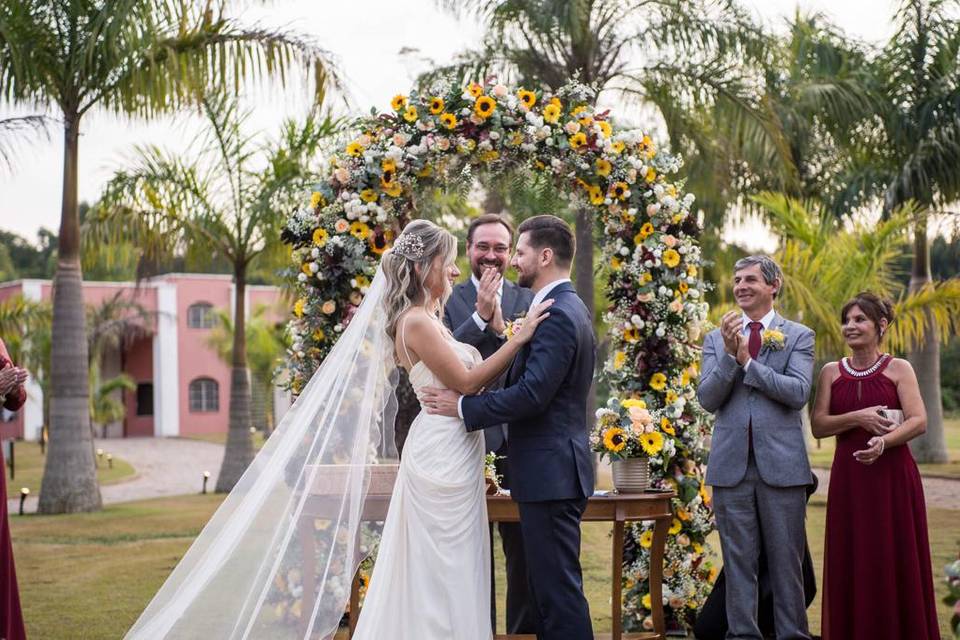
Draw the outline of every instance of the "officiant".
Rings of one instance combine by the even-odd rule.
[[[505,339],[503,335],[506,324],[522,316],[532,303],[533,292],[505,279],[504,274],[510,262],[514,236],[513,226],[501,214],[487,213],[474,219],[467,229],[466,254],[470,263],[470,278],[455,286],[445,306],[444,321],[457,340],[475,346],[483,357],[487,358],[499,348]],[[519,523],[500,522],[498,526],[506,562],[506,627],[509,634],[536,634],[537,625],[529,590],[522,538]],[[487,428],[484,432],[486,450],[497,455],[497,473],[502,477],[501,486],[508,489],[510,485],[505,457],[507,449],[507,424]],[[494,629],[496,625],[495,585],[491,579],[491,613]],[[503,382],[502,376],[491,388],[499,388]],[[493,538],[493,529],[491,524],[491,545]]]

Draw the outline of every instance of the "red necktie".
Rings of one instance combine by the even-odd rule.
[[[763,329],[763,324],[760,322],[749,322],[748,326],[750,333],[748,341],[748,348],[751,359],[756,359],[759,355],[762,343],[762,338],[761,334]]]

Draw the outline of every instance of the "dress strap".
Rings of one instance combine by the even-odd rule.
[[[405,330],[407,315],[403,315],[405,316],[401,320],[401,328],[400,330],[401,344],[408,362],[408,365],[412,368],[414,364],[407,348],[405,340]]]

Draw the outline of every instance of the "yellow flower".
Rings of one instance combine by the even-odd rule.
[[[498,151],[494,150],[488,150],[483,152],[480,156],[481,161],[489,163],[498,159],[500,155]]]
[[[648,529],[643,532],[640,537],[639,542],[642,547],[647,548],[651,548],[653,540],[653,531]]]
[[[555,125],[559,120],[561,113],[561,108],[558,104],[552,103],[544,106],[543,115],[544,121]]]
[[[596,160],[595,166],[597,175],[604,177],[609,176],[612,170],[612,166],[610,162],[602,158]]]
[[[301,266],[301,271],[308,276],[311,276],[313,272],[310,267],[310,263],[303,263]]]
[[[631,327],[624,330],[623,337],[626,342],[631,343],[635,343],[639,341],[640,335],[639,330],[635,327]]]
[[[669,405],[674,403],[677,401],[678,397],[675,391],[671,390],[668,390],[665,397],[665,403]]]
[[[590,200],[593,205],[598,205],[603,204],[604,200],[604,196],[602,190],[598,186],[594,185],[589,185],[587,189]]]
[[[353,279],[355,279],[357,288],[363,288],[368,287],[370,283],[368,278],[363,275],[358,275]]]
[[[370,234],[370,230],[367,224],[359,221],[354,221],[350,227],[350,234],[359,240],[365,240]]]
[[[614,197],[620,200],[624,200],[627,196],[628,190],[628,185],[624,182],[617,182],[610,186],[610,194]]]
[[[416,121],[418,117],[418,113],[416,107],[411,105],[404,110],[403,118],[408,122],[412,123]]]
[[[314,209],[321,204],[325,204],[325,200],[323,196],[320,192],[315,191],[311,195],[310,208]]]
[[[583,131],[575,134],[569,138],[569,143],[572,149],[577,150],[583,147],[587,144],[587,138]]]
[[[631,398],[621,402],[621,406],[628,409],[634,407],[642,409],[646,409],[646,404],[643,400],[635,398]]]
[[[675,429],[669,420],[664,416],[661,420],[661,430],[668,434],[672,436],[676,435]]]
[[[304,310],[307,302],[305,298],[301,298],[296,301],[294,306],[293,313],[299,318],[303,316]]]
[[[704,550],[703,545],[697,542],[693,542],[691,546],[692,550],[697,554],[702,554]]]
[[[762,347],[771,350],[780,350],[784,348],[785,344],[785,336],[781,331],[773,329],[763,331],[762,336]]]
[[[690,520],[692,516],[685,508],[679,507],[676,512],[677,516],[680,520],[685,522]]]
[[[678,285],[678,289],[682,294],[686,294],[689,289],[689,285],[685,282],[680,282]]]
[[[523,89],[519,89],[517,95],[522,104],[524,104],[527,109],[531,108],[535,105],[536,101],[536,94],[531,91]]]
[[[615,256],[610,259],[610,267],[614,270],[621,270],[622,264],[620,258]]]
[[[508,143],[512,146],[518,146],[522,144],[524,140],[524,137],[522,133],[518,131],[514,131],[508,138]]]
[[[579,115],[579,114],[587,111],[587,107],[584,105],[578,105],[578,106],[574,108],[571,112],[571,116],[575,116]]]
[[[653,234],[655,230],[653,226],[650,222],[647,222],[642,225],[640,230],[635,238],[635,243],[639,244],[648,237]],[[637,238],[641,239],[638,243]]]
[[[363,153],[363,146],[358,142],[354,141],[347,145],[346,149],[346,153],[352,157],[360,157]]]
[[[368,203],[376,201],[378,197],[376,191],[369,189],[364,189],[359,193],[360,197],[363,201]]]
[[[471,94],[472,97],[476,98],[480,97],[483,93],[483,87],[476,83],[472,83],[467,87],[467,91]]]
[[[614,360],[613,365],[614,369],[618,370],[622,368],[626,361],[626,354],[621,351],[616,351],[614,355]]]
[[[479,96],[474,105],[474,113],[481,118],[485,119],[492,115],[496,108],[496,101],[492,98],[488,96]]]
[[[680,260],[680,255],[675,249],[669,249],[663,253],[662,260],[665,265],[671,268],[675,267],[679,264]]]
[[[382,255],[389,247],[389,238],[384,234],[372,234],[368,241],[372,252],[377,255]]]
[[[608,450],[616,453],[625,448],[627,443],[624,430],[618,427],[614,427],[603,431],[603,439],[604,445]]]
[[[391,104],[392,108],[396,111],[403,109],[407,103],[407,98],[402,95],[397,95],[392,99]]]
[[[392,197],[399,197],[402,192],[402,187],[398,180],[390,183],[384,187],[384,193]]]
[[[647,593],[641,599],[641,603],[644,608],[648,610],[652,610],[652,601],[651,594]]]
[[[682,523],[678,518],[674,518],[668,532],[671,535],[675,535],[682,530]]]
[[[433,170],[430,165],[424,165],[424,167],[420,169],[416,172],[416,177],[428,177],[432,175]]]
[[[625,144],[621,141],[614,141],[611,145],[612,151],[616,154],[620,154],[625,148]]]
[[[662,391],[666,386],[667,381],[667,377],[663,373],[657,372],[652,375],[649,381],[649,386],[653,389],[657,391]]]
[[[440,97],[433,97],[430,101],[430,105],[429,109],[431,114],[437,115],[443,112],[445,105],[444,100]]]
[[[455,115],[450,113],[445,113],[440,116],[440,121],[443,126],[448,129],[452,129],[456,127],[458,123],[457,119]]]
[[[648,170],[645,176],[645,180],[649,183],[655,182],[656,176],[656,172],[651,166]]]
[[[612,133],[612,129],[609,123],[605,121],[598,121],[598,125],[604,138],[609,138]]]
[[[319,327],[313,334],[314,341],[319,342],[323,342],[325,339],[325,335],[324,331]]]
[[[640,444],[645,453],[649,455],[655,455],[663,448],[663,437],[657,430],[650,433],[645,433],[640,436]]]
[[[321,310],[325,315],[329,315],[333,313],[336,309],[336,302],[333,300],[327,300],[322,304]]]
[[[328,239],[329,235],[325,229],[321,228],[317,228],[314,232],[312,238],[314,244],[318,247],[323,247],[326,243]]]
[[[384,172],[388,172],[392,173],[396,172],[396,161],[392,158],[384,158],[381,163],[381,167]]]

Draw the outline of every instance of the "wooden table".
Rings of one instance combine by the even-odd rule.
[[[596,636],[618,640],[665,639],[665,623],[662,602],[662,583],[664,548],[668,530],[672,519],[671,500],[676,494],[672,491],[652,491],[640,494],[614,494],[590,497],[582,520],[589,522],[603,521],[613,523],[612,558],[612,633]],[[650,589],[654,632],[624,634],[622,628],[622,564],[626,521],[655,521],[653,543],[651,548]],[[488,519],[492,522],[519,522],[519,507],[508,495],[487,496]],[[381,521],[385,518],[390,499],[390,495],[367,495],[362,519],[372,521]],[[353,582],[350,597],[349,630],[345,637],[350,638],[356,626],[360,611],[359,594],[359,571]],[[315,581],[308,568],[304,573],[304,593],[313,593]],[[536,640],[534,635],[497,635],[496,640]],[[319,511],[308,506],[307,513]]]

